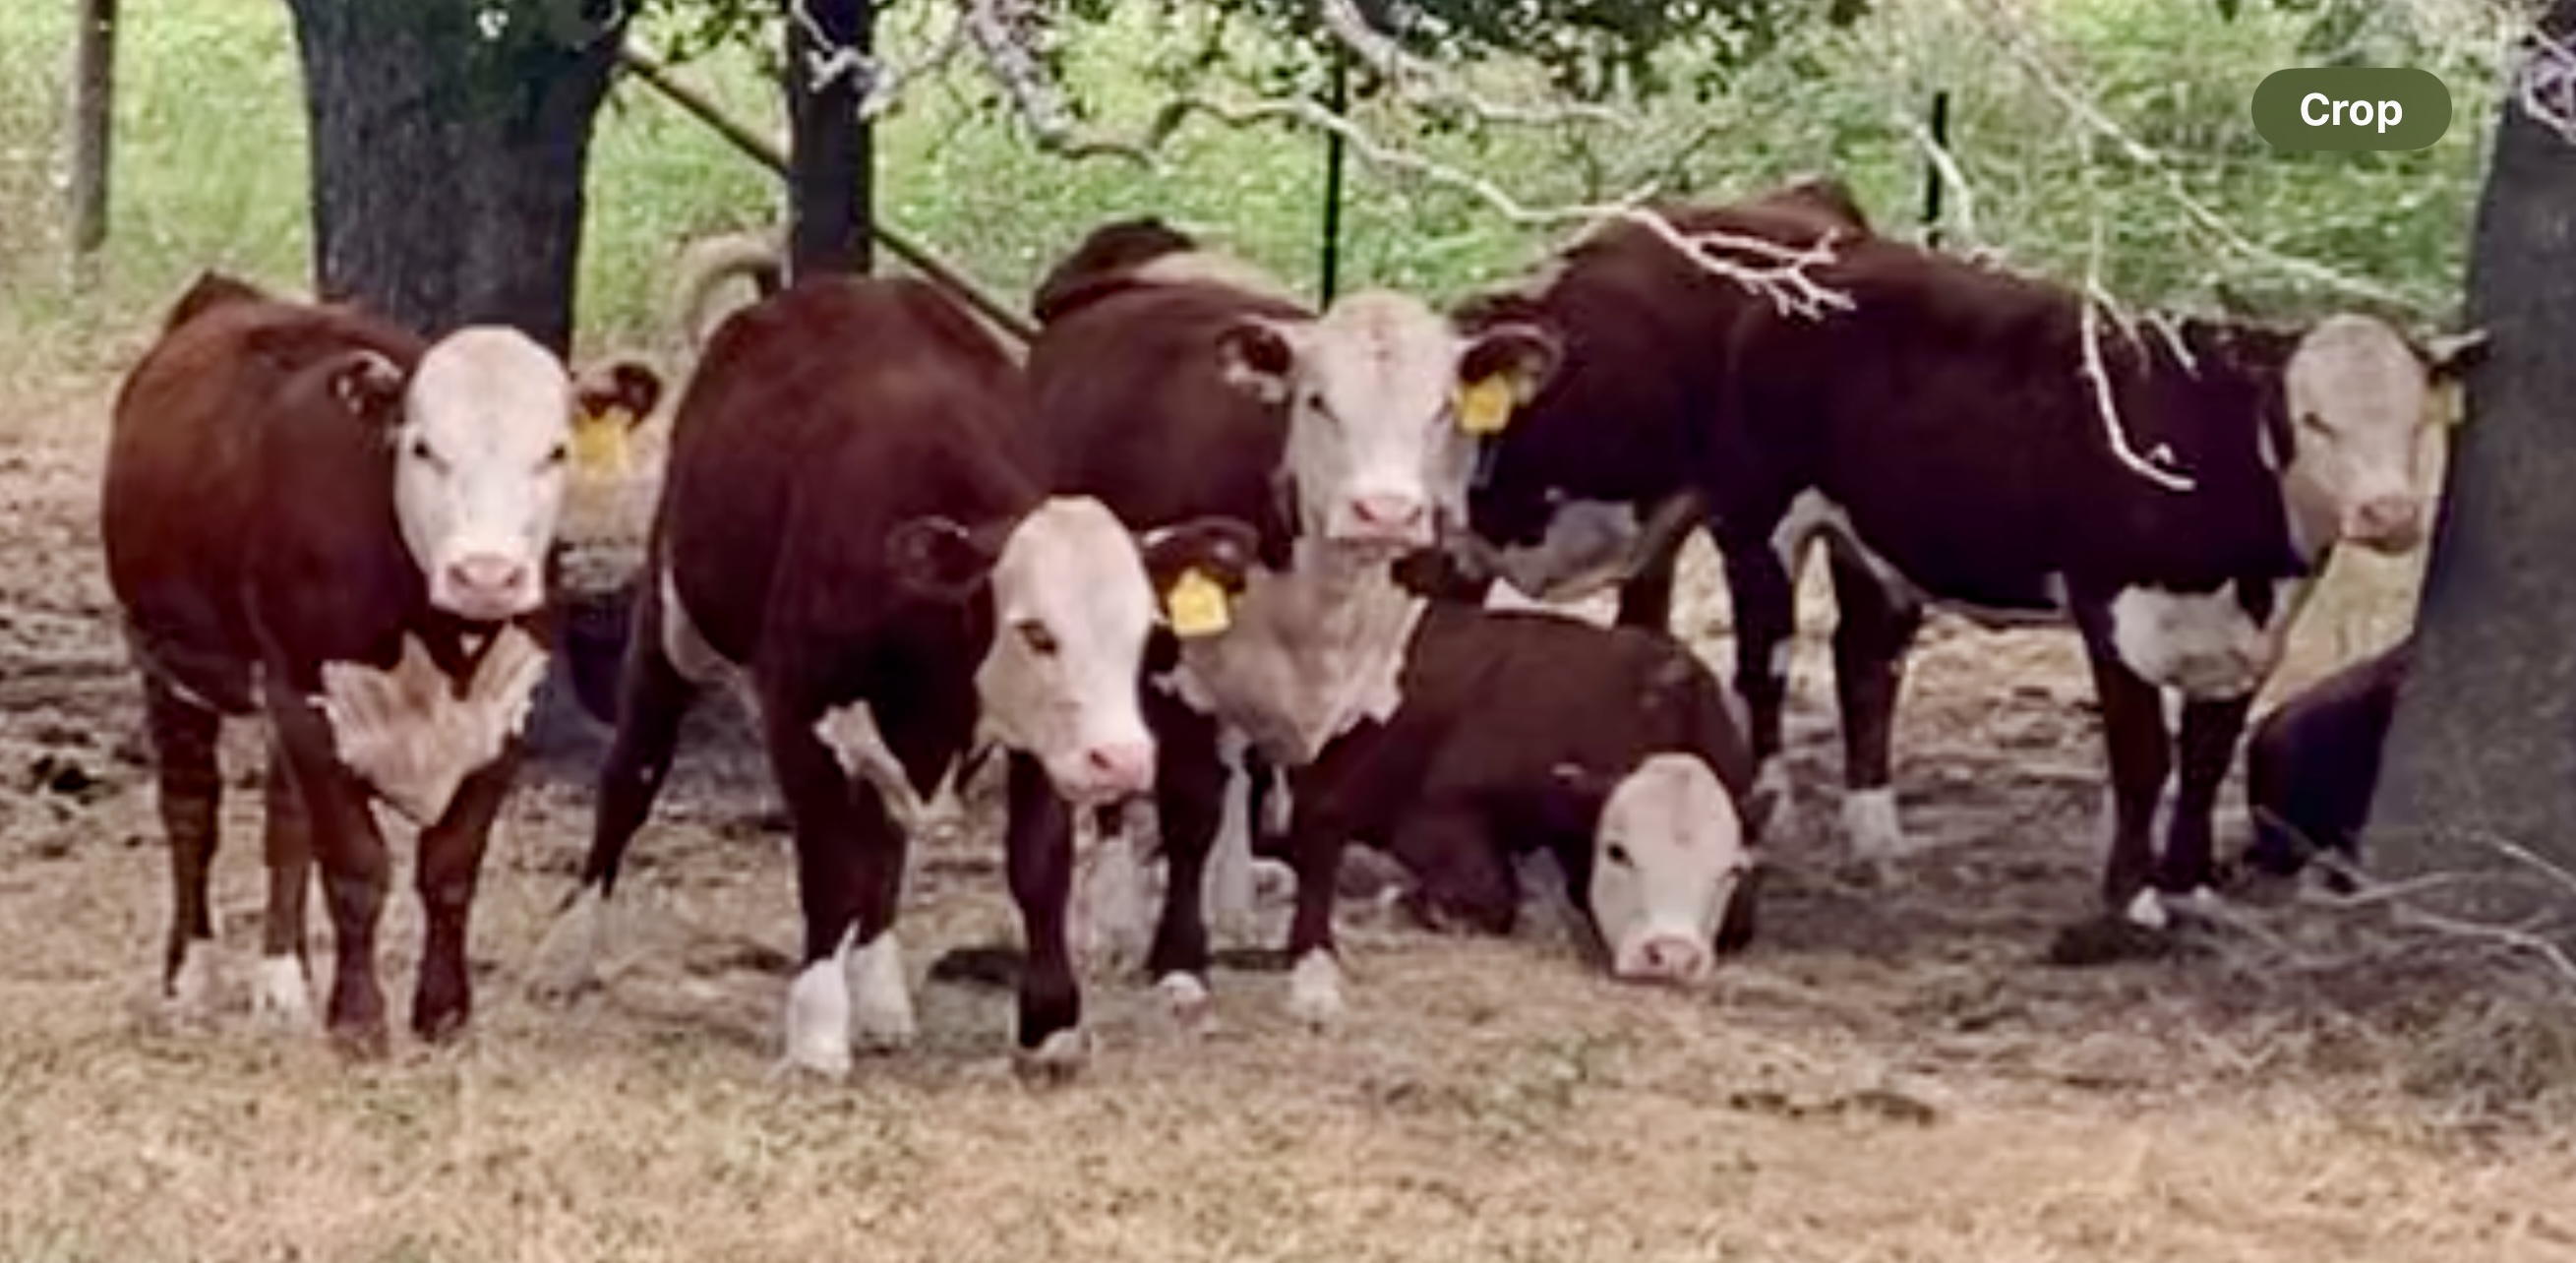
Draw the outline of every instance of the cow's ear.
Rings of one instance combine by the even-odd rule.
[[[359,348],[345,353],[327,366],[327,379],[334,400],[354,417],[370,423],[390,424],[398,417],[406,380],[403,370],[381,352]]]
[[[2456,334],[2438,335],[2416,344],[2415,348],[2429,375],[2437,381],[2457,380],[2484,358],[2491,344],[2489,331],[2478,329]]]
[[[1484,383],[1498,381],[1510,391],[1509,398],[1514,407],[1528,404],[1556,372],[1563,359],[1562,341],[1542,324],[1525,321],[1508,321],[1490,326],[1474,337],[1461,355],[1458,377],[1462,389],[1472,390]]]
[[[887,562],[900,586],[914,595],[942,601],[961,601],[985,585],[1000,552],[995,532],[975,531],[945,517],[929,516],[907,520],[896,527],[886,540]]]
[[[1219,634],[1230,626],[1232,597],[1242,591],[1260,540],[1252,527],[1231,518],[1210,517],[1150,532],[1140,542],[1140,548],[1167,625],[1176,635],[1187,638]]]
[[[1764,871],[1758,862],[1743,871],[1729,892],[1712,945],[1718,955],[1729,955],[1740,953],[1750,946],[1756,936],[1757,926],[1756,912]]]
[[[1273,406],[1288,399],[1296,353],[1288,331],[1275,321],[1260,317],[1244,317],[1219,332],[1216,347],[1223,376],[1228,383]]]
[[[649,366],[636,360],[620,360],[608,365],[593,367],[582,374],[574,386],[581,423],[612,423],[623,429],[634,429],[657,408],[665,388],[662,378]]]

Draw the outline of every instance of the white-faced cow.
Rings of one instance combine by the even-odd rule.
[[[981,740],[998,741],[1041,787],[1086,805],[1150,791],[1158,753],[1139,707],[1143,652],[1158,614],[1157,590],[1189,572],[1225,591],[1238,587],[1255,541],[1244,523],[1196,519],[1138,540],[1094,498],[1045,496],[1011,447],[1026,399],[1019,371],[995,338],[940,292],[920,281],[814,278],[733,314],[714,334],[678,408],[623,675],[615,738],[600,775],[596,825],[580,888],[556,925],[542,988],[563,992],[588,983],[585,941],[670,768],[682,719],[703,687],[725,681],[748,687],[793,825],[805,929],[800,970],[786,998],[787,1062],[834,1076],[849,1069],[854,1038],[895,1045],[911,1039],[915,1020],[894,925],[911,821]],[[1015,854],[1010,884],[1024,904],[1063,875],[1036,871]]]
[[[2423,511],[2415,473],[2432,375],[2450,370],[2456,346],[2424,351],[2379,320],[2345,314],[2293,332],[2195,320],[2123,331],[2105,317],[2089,336],[2084,308],[2067,290],[1891,242],[1850,240],[1816,279],[1846,294],[1853,307],[1815,320],[1744,303],[1720,349],[1716,408],[1674,429],[1661,458],[1685,469],[1710,503],[1735,602],[1742,690],[1758,756],[1775,755],[1792,613],[1790,574],[1810,540],[1828,547],[1841,614],[1834,645],[1846,747],[1845,823],[1857,851],[1883,857],[1905,850],[1886,768],[1902,659],[1928,598],[1988,619],[2073,616],[2092,654],[2110,751],[2114,825],[2103,895],[2142,922],[2161,924],[2163,905],[2148,887],[2194,892],[2209,876],[2211,809],[2253,694],[2273,665],[2288,620],[2338,539],[2392,551],[2414,543]],[[2160,867],[2148,829],[2176,755],[2161,713],[2160,686],[2184,694],[2180,789]],[[1503,438],[1508,449],[1552,427],[1529,418]],[[1558,435],[1591,423],[1588,413],[1551,417]]]
[[[454,1033],[470,1015],[467,920],[488,832],[514,777],[520,727],[546,660],[551,545],[577,410],[650,412],[661,386],[649,368],[621,364],[595,384],[574,382],[554,354],[510,329],[470,326],[430,343],[352,307],[281,302],[236,279],[208,274],[180,302],[117,398],[104,484],[102,529],[109,574],[143,678],[177,904],[165,968],[165,990],[182,1011],[201,1012],[212,984],[214,936],[206,883],[217,840],[217,739],[223,717],[265,713],[271,733],[265,824],[270,886],[257,1005],[293,1024],[309,1020],[303,901],[318,857],[338,955],[327,1013],[330,1032],[354,1052],[381,1052],[388,1036],[374,947],[392,862],[369,804],[381,801],[422,827],[417,876],[427,926],[410,1025],[425,1039]]]
[[[1420,619],[1399,680],[1402,701],[1390,718],[1366,722],[1335,740],[1315,762],[1294,771],[1289,854],[1332,852],[1352,839],[1390,852],[1413,877],[1410,907],[1427,923],[1509,934],[1522,901],[1514,861],[1534,851],[1552,855],[1616,978],[1691,983],[1706,975],[1720,951],[1742,946],[1752,934],[1755,804],[1747,804],[1755,768],[1721,685],[1687,648],[1656,630],[1598,627],[1550,613],[1493,612],[1442,601]],[[1330,900],[1306,900],[1300,893],[1301,934],[1330,943]]]
[[[1394,713],[1405,646],[1424,603],[1394,583],[1389,563],[1462,523],[1477,427],[1498,426],[1545,381],[1558,355],[1554,340],[1532,327],[1503,321],[1471,337],[1414,298],[1378,289],[1347,294],[1319,314],[1157,220],[1103,226],[1045,280],[1034,303],[1044,325],[1029,360],[1037,441],[1052,489],[1098,496],[1126,520],[1146,526],[1216,513],[1261,523],[1261,560],[1241,599],[1205,623],[1179,622],[1178,667],[1158,681],[1150,716],[1163,747],[1156,802],[1170,881],[1146,965],[1175,1004],[1191,1012],[1204,1002],[1208,950],[1200,902],[1211,841],[1224,820],[1228,852],[1250,855],[1248,813],[1230,810],[1221,731],[1277,765],[1301,764],[1354,724]],[[1079,1009],[1073,980],[1044,963],[1062,952],[1033,938],[1033,964],[1023,984],[1024,1041],[1075,1028]],[[1290,943],[1302,966],[1291,1004],[1308,1017],[1328,1017],[1341,1003],[1330,944],[1303,930]],[[1029,810],[1011,845],[1062,859],[1065,829]],[[1300,885],[1328,899],[1333,877],[1321,855],[1298,860]],[[1013,774],[1015,806],[1044,789],[1033,776]],[[1023,908],[1032,928],[1061,920],[1053,911]]]

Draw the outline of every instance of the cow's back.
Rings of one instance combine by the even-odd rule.
[[[654,542],[700,633],[726,659],[751,662],[769,621],[786,607],[819,632],[836,622],[865,622],[894,607],[883,546],[896,524],[934,513],[971,525],[1028,509],[1035,495],[1010,446],[1023,400],[1016,369],[993,337],[923,282],[822,278],[801,283],[731,316],[716,332],[675,414]]]
[[[2164,446],[2202,485],[2188,496],[2157,486],[2113,458],[2090,374],[2078,301],[2061,288],[1893,242],[1860,243],[1821,277],[1850,296],[1852,308],[1811,320],[1758,309],[1743,313],[1728,344],[1728,405],[1703,469],[1725,514],[1770,522],[1810,487],[1847,516],[1865,542],[1920,585],[1941,597],[2000,610],[2052,608],[2048,577],[2081,570],[2216,585],[2279,532],[2279,510],[2249,438],[2261,385],[2206,354],[2195,372],[2181,371],[2155,332],[2125,337],[2105,318],[2095,343],[2112,378],[2124,439],[2139,454]]]
[[[274,301],[231,282],[208,289],[203,280],[172,312],[166,332],[129,373],[115,401],[101,503],[102,531],[111,586],[150,656],[200,694],[246,705],[238,670],[258,656],[245,616],[244,587],[268,478],[259,467],[264,429],[284,423],[273,414],[296,376],[348,351],[370,348],[408,369],[422,351],[418,338],[350,308]]]
[[[1283,457],[1288,426],[1284,409],[1261,402],[1224,378],[1218,351],[1220,333],[1246,317],[1294,318],[1302,314],[1292,305],[1216,284],[1136,284],[1064,312],[1044,329],[1029,355],[1031,449],[1051,491],[1097,496],[1124,520],[1144,529],[1206,515],[1223,515],[1261,524],[1266,552],[1285,544],[1271,477]]]

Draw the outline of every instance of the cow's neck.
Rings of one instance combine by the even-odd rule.
[[[1396,583],[1385,561],[1362,564],[1335,549],[1301,538],[1288,571],[1254,569],[1233,612],[1233,625],[1225,634],[1184,644],[1180,689],[1193,704],[1243,731],[1271,757],[1292,763],[1310,762],[1328,742],[1365,720],[1390,718],[1400,700],[1398,681],[1414,629],[1428,603]]]

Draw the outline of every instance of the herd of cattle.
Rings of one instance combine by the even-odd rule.
[[[1033,302],[1041,333],[1023,357],[937,289],[911,279],[809,279],[732,314],[710,336],[674,409],[582,876],[552,929],[540,990],[561,995],[596,982],[584,951],[671,767],[685,715],[711,686],[748,695],[792,824],[804,940],[784,1009],[788,1061],[830,1074],[915,1027],[896,923],[908,849],[932,803],[1000,751],[1007,781],[1006,877],[1025,935],[1016,1042],[1033,1065],[1073,1065],[1086,1050],[1077,977],[1077,832],[1123,837],[1148,804],[1165,876],[1145,967],[1179,1015],[1208,1008],[1209,919],[1248,907],[1256,850],[1295,871],[1288,1006],[1301,1021],[1329,1023],[1344,1003],[1332,913],[1343,849],[1355,840],[1392,854],[1426,923],[1507,932],[1521,904],[1516,862],[1548,853],[1613,975],[1690,983],[1753,934],[1758,838],[1785,793],[1782,717],[1798,564],[1821,543],[1839,608],[1832,649],[1846,764],[1841,820],[1854,855],[1883,862],[1908,850],[1889,768],[1904,656],[1931,602],[1986,620],[2071,620],[2098,687],[2114,819],[2097,921],[2149,936],[2214,883],[2213,802],[2289,623],[2334,547],[2411,548],[2427,516],[2416,464],[2435,384],[2476,340],[2418,344],[2379,319],[2341,314],[2293,331],[2195,319],[2109,327],[2071,290],[1877,235],[1839,182],[1810,178],[1735,204],[1661,207],[1664,227],[1617,219],[1576,238],[1527,281],[1441,310],[1395,291],[1354,292],[1320,310],[1152,217],[1100,226],[1047,275]],[[472,326],[430,341],[349,304],[296,303],[210,273],[182,298],[118,395],[102,502],[107,563],[144,688],[176,891],[164,995],[184,1011],[210,1003],[220,723],[265,714],[267,915],[253,1002],[278,1020],[310,1023],[304,903],[316,862],[335,936],[327,1030],[359,1052],[388,1043],[374,944],[393,869],[375,807],[416,823],[425,937],[410,1026],[437,1039],[469,1018],[468,911],[560,613],[556,522],[585,442],[657,411],[665,384],[636,362],[575,370],[513,330]],[[2342,696],[2289,707],[2256,742],[2268,864],[2296,863],[2298,822],[2349,811],[2355,744]],[[1676,553],[1702,527],[1723,556],[1738,643],[1732,693],[1665,628]],[[1805,251],[1833,307],[1799,312],[1681,247],[1705,233]],[[1497,579],[1545,602],[1619,585],[1618,626],[1487,607]],[[2161,849],[2151,825],[2177,763],[2178,789]],[[2396,660],[2343,692],[2384,699]]]

